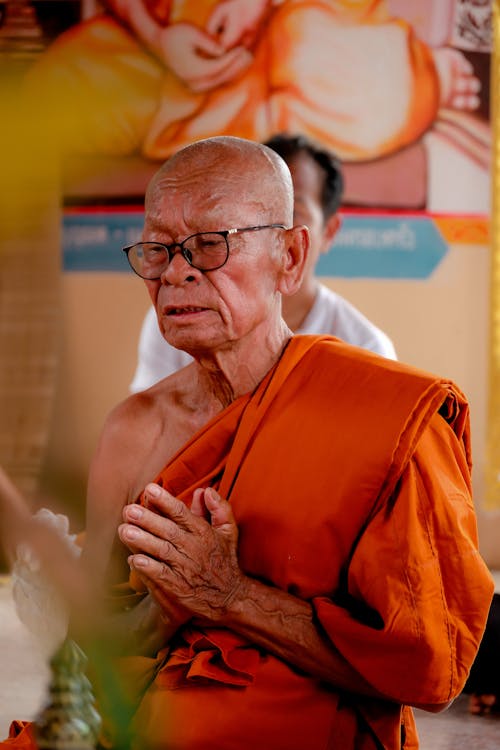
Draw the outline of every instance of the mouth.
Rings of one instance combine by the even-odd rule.
[[[170,307],[165,310],[165,316],[175,316],[190,315],[204,312],[208,310],[208,308],[192,306],[186,306],[182,307]]]

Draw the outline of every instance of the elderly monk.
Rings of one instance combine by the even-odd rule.
[[[294,196],[294,223],[308,225],[310,242],[307,261],[300,287],[295,294],[282,298],[282,317],[294,333],[330,334],[347,342],[393,359],[397,358],[393,343],[385,333],[378,328],[347,300],[320,282],[314,271],[321,256],[329,251],[341,224],[341,219],[338,213],[343,187],[342,167],[335,155],[303,135],[277,134],[264,143],[285,159],[291,173]],[[130,388],[131,392],[143,390],[192,361],[186,352],[170,346],[159,329],[155,307],[150,306],[143,322],[139,341],[137,366]]]
[[[193,143],[166,161],[147,189],[143,242],[126,249],[133,270],[144,279],[166,340],[194,356],[193,363],[119,405],[107,420],[90,472],[85,562],[92,576],[109,584],[125,582],[123,615],[127,625],[128,653],[117,659],[117,670],[130,681],[131,719],[125,731],[132,748],[183,750],[271,749],[276,750],[392,750],[418,747],[411,705],[438,712],[460,693],[481,640],[494,584],[477,550],[476,523],[471,497],[468,406],[455,384],[326,336],[292,335],[281,317],[281,296],[293,294],[300,283],[309,244],[307,226],[292,226],[293,200],[291,177],[283,159],[265,146],[225,135]]]

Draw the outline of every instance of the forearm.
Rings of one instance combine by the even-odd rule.
[[[179,612],[187,612],[197,623],[226,628],[245,637],[248,641],[274,654],[285,662],[340,689],[377,697],[388,697],[378,692],[340,654],[315,620],[312,606],[306,601],[245,575],[239,564],[236,551],[237,531],[230,505],[211,488],[196,490],[193,496],[191,510],[167,491],[155,485],[148,485],[144,493],[150,507],[127,506],[124,510],[124,523],[119,528],[120,539],[133,553],[128,559],[130,565],[140,576],[161,608],[168,613],[174,601]],[[203,506],[211,515],[211,526],[202,515]]]
[[[124,653],[136,655],[150,656],[154,655],[162,648],[166,646],[179,627],[179,622],[161,610],[150,595],[146,595],[138,605],[110,616],[108,623],[110,637],[119,639],[121,643],[121,648]]]
[[[321,625],[315,621],[313,608],[309,603],[278,589],[268,586],[245,576],[237,593],[229,604],[222,624],[244,636],[257,645],[263,647],[291,665],[340,689],[375,697],[385,697],[378,692],[344,659],[331,642],[321,631]]]
[[[136,603],[125,606],[117,605],[115,600],[110,607],[110,600],[103,606],[101,615],[90,632],[84,633],[84,639],[96,640],[99,644],[105,644],[106,653],[115,657],[128,656],[155,656],[159,650],[167,646],[173,635],[184,621],[162,610],[150,595],[146,595]]]

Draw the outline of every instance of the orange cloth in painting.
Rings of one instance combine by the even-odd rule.
[[[137,40],[137,34],[109,15],[101,15],[70,30],[55,41],[30,72],[32,89],[39,103],[41,89],[56,125],[59,119],[63,138],[76,151],[123,155],[139,151],[153,159],[164,159],[179,148],[199,138],[228,134],[260,141],[279,131],[303,132],[319,140],[345,160],[372,159],[392,152],[418,139],[436,118],[439,96],[438,78],[429,48],[416,38],[407,22],[390,17],[384,0],[285,0],[274,5],[261,20],[249,67],[234,79],[217,88],[195,93]],[[189,22],[203,29],[217,0],[175,0],[148,4],[159,25]],[[124,1],[115,3],[117,14]]]
[[[184,628],[170,648],[158,654],[156,677],[142,699],[131,728],[139,746],[188,750],[222,750],[239,748],[375,750],[380,747],[397,750],[404,731],[406,749],[418,747],[411,709],[400,704],[447,702],[460,692],[479,644],[492,593],[492,580],[477,551],[476,524],[470,495],[468,406],[455,385],[325,337],[297,336],[291,341],[279,363],[253,394],[238,400],[203,429],[167,465],[157,480],[188,504],[194,488],[211,484],[230,500],[240,530],[239,559],[245,572],[311,602],[324,632],[345,657],[373,685],[387,696],[388,702],[341,693],[297,671],[233,633],[220,628]]]
[[[184,627],[155,659],[126,659],[124,666],[145,689],[129,729],[133,748],[183,750],[241,750],[260,748],[279,750],[399,750],[403,734],[405,750],[418,748],[412,712],[408,705],[448,702],[461,691],[481,638],[493,590],[491,578],[477,551],[476,524],[471,498],[468,406],[454,384],[323,336],[296,336],[254,393],[237,400],[202,429],[168,463],[157,480],[188,504],[195,487],[213,485],[231,502],[240,533],[238,555],[244,572],[311,602],[324,633],[360,674],[388,698],[377,700],[343,692],[293,668],[225,628]]]

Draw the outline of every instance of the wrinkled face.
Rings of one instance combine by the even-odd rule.
[[[228,237],[230,252],[227,264],[213,271],[203,272],[191,267],[180,252],[176,253],[159,281],[145,281],[156,309],[161,330],[167,341],[176,347],[193,353],[230,347],[237,341],[251,336],[261,328],[265,330],[269,320],[280,311],[279,274],[285,232],[279,229],[265,229],[260,231],[238,234]],[[271,216],[265,199],[251,194],[241,173],[236,174],[224,173],[222,177],[200,168],[181,175],[174,174],[164,179],[162,190],[157,192],[155,201],[148,205],[143,236],[144,241],[156,241],[168,244],[181,241],[195,232],[223,230],[272,223],[284,223],[284,216]]]
[[[294,225],[300,225],[304,224],[309,228],[310,240],[310,247],[304,277],[312,276],[317,262],[321,253],[326,251],[330,242],[325,235],[326,227],[321,202],[321,196],[324,180],[324,172],[311,156],[304,152],[300,152],[287,162],[292,176],[294,192]]]

